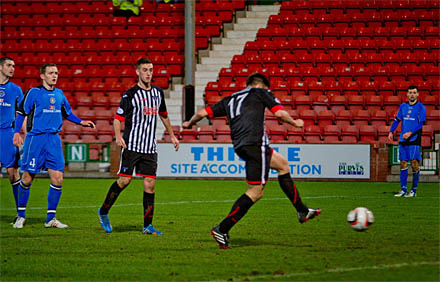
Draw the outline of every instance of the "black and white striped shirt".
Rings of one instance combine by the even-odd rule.
[[[157,114],[159,114],[163,117],[167,117],[168,115],[164,97],[163,90],[157,86],[151,85],[151,89],[147,90],[140,88],[137,84],[123,94],[119,107],[114,118],[126,123],[123,135],[124,140],[127,146],[127,150],[133,151],[146,154],[152,154],[157,153],[157,146],[155,137],[157,121]]]

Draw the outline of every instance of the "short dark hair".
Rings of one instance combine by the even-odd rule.
[[[15,61],[11,58],[9,57],[1,57],[0,60],[0,65],[4,65],[4,63],[8,60]]]
[[[412,90],[415,89],[418,93],[418,89],[417,87],[418,86],[410,85],[407,90],[410,91],[408,90]]]
[[[42,65],[40,69],[40,74],[45,74],[47,68],[50,67],[56,67],[58,66],[54,63],[49,63]]]
[[[135,66],[137,70],[140,66],[140,65],[145,64],[153,64],[151,60],[149,58],[143,57],[145,58],[140,58],[137,62]]]
[[[260,73],[254,73],[250,75],[249,75],[246,82],[246,86],[249,86],[258,83],[262,83],[269,88],[270,86],[270,82],[266,76]]]

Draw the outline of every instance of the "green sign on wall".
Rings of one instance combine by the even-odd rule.
[[[80,144],[68,143],[70,144],[66,144],[67,157],[67,161],[68,163],[73,162],[86,162],[87,160],[87,155],[88,151],[87,148],[87,144]]]

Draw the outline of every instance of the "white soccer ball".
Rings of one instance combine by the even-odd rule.
[[[359,207],[353,210],[352,210],[348,213],[347,218],[348,224],[350,224],[351,228],[357,231],[364,231],[368,229],[370,225],[374,223],[374,216],[372,212],[366,208],[362,207]]]

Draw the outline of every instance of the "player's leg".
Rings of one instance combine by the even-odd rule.
[[[228,232],[238,221],[242,219],[255,202],[259,200],[263,196],[264,186],[268,179],[270,159],[270,148],[267,146],[244,146],[235,151],[245,161],[246,175],[246,181],[248,184],[247,192],[240,196],[233,205],[228,215],[224,218],[220,224],[211,229],[211,233],[218,244],[219,248],[226,249],[230,248],[228,244],[229,238]]]
[[[411,165],[413,173],[412,185],[411,192],[408,193],[404,196],[409,197],[415,197],[417,192],[418,182],[419,184],[420,171],[419,166],[421,159],[421,157],[420,146],[416,145],[412,145],[410,149],[411,161]]]
[[[298,218],[301,224],[309,220],[317,216],[321,213],[321,209],[312,209],[307,207],[302,201],[298,190],[290,174],[290,170],[287,159],[277,152],[272,150],[272,155],[270,165],[271,168],[278,171],[278,181],[281,188],[285,194],[289,199],[297,211],[298,213]]]
[[[409,151],[409,146],[405,146],[399,145],[399,150],[400,170],[400,179],[401,191],[393,196],[398,197],[403,197],[407,192],[407,188],[408,168],[408,161],[410,160]]]
[[[144,220],[143,227],[143,233],[146,234],[158,235],[162,235],[162,232],[159,231],[152,225],[154,213],[155,195],[155,183],[157,168],[157,154],[141,154],[140,159],[136,167],[136,176],[143,176],[143,185],[144,189],[143,194],[143,206],[144,210],[143,215]]]
[[[22,178],[19,184],[18,191],[17,218],[13,226],[15,228],[23,228],[25,221],[26,216],[25,213],[30,193],[30,188],[33,180],[36,174],[32,174],[26,171],[24,171],[22,177]]]
[[[12,138],[13,140],[13,130],[8,128],[9,129],[0,129],[0,170],[3,166],[6,168],[11,185],[16,206],[17,208],[18,202],[18,188],[20,180],[20,177],[18,169],[18,161],[20,157],[19,154],[19,149],[13,145]]]
[[[112,227],[108,215],[109,211],[116,201],[122,191],[130,184],[136,160],[134,152],[129,151],[125,149],[121,150],[120,164],[118,173],[119,177],[117,181],[113,182],[109,189],[107,193],[104,201],[102,205],[98,210],[98,215],[100,223],[104,230],[108,233],[112,233]]]

